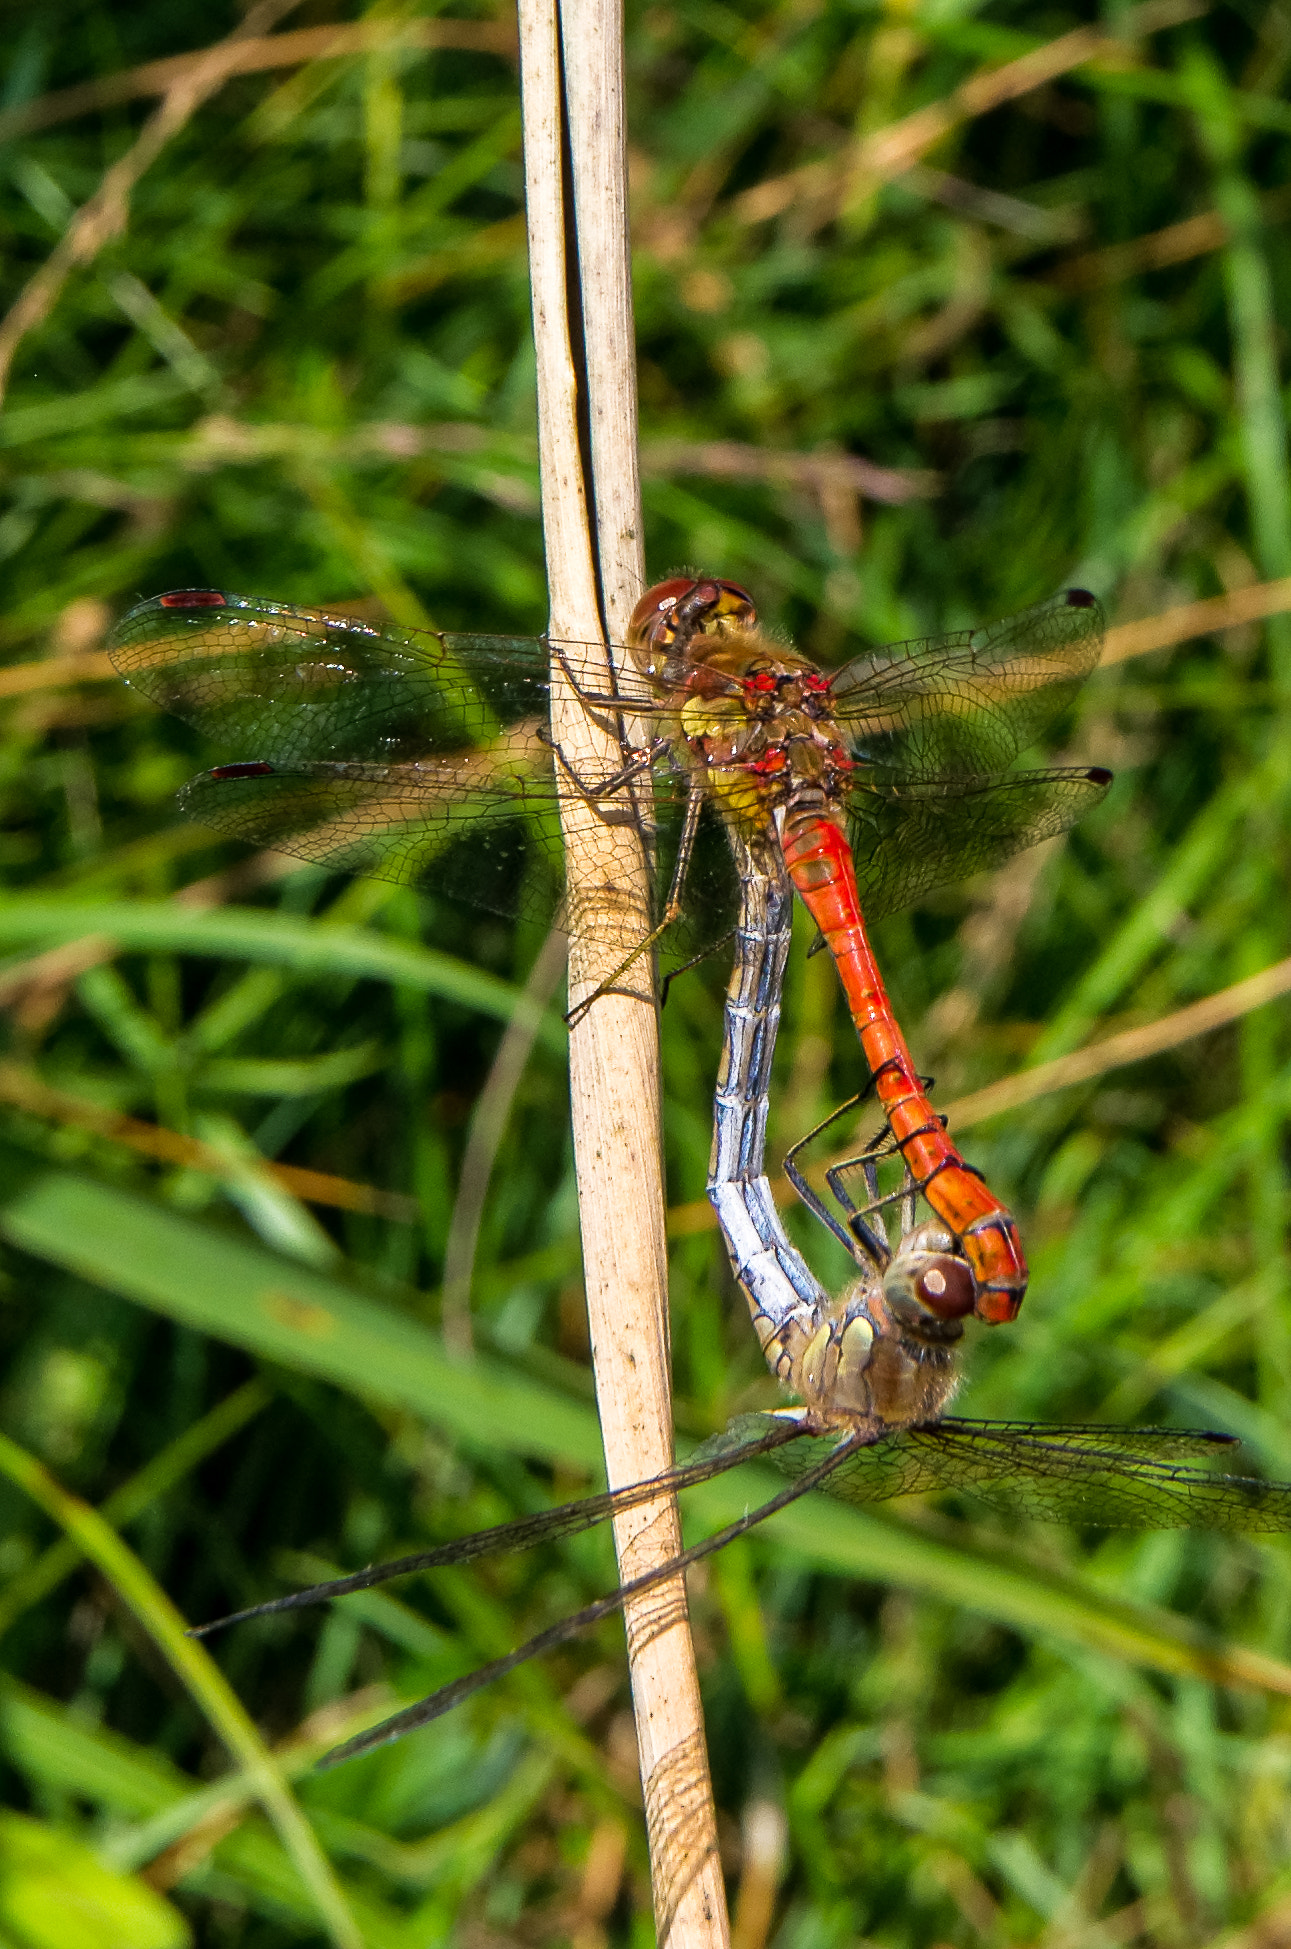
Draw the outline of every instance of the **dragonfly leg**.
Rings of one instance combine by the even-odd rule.
[[[916,1196],[918,1188],[915,1180],[907,1164],[905,1168],[901,1206],[901,1223],[903,1234],[908,1233],[914,1229],[916,1214]]]
[[[917,1199],[925,1189],[906,1161],[889,1123],[885,1121],[861,1152],[827,1167],[826,1178],[832,1195],[845,1213],[850,1231],[871,1251],[869,1242],[881,1236],[869,1221],[877,1215],[881,1220],[889,1207],[899,1205],[899,1228],[902,1238],[914,1231],[917,1221]],[[894,1191],[881,1193],[877,1167],[883,1158],[899,1155],[902,1159],[902,1181]],[[859,1207],[844,1182],[848,1175],[860,1169],[863,1174],[869,1199]],[[795,1152],[838,1117],[865,1099],[859,1095],[840,1107],[812,1133],[793,1147]],[[839,1227],[809,1194],[804,1200],[839,1236]],[[786,1173],[803,1196],[800,1173],[786,1158]],[[880,1263],[881,1270],[891,1258],[890,1248]],[[981,1177],[972,1165],[964,1165],[966,1172]]]
[[[846,1214],[848,1227],[857,1238],[865,1240],[881,1239],[887,1249],[879,1267],[884,1270],[892,1257],[887,1221],[887,1208],[901,1199],[900,1231],[905,1233],[913,1229],[913,1215],[907,1216],[907,1208],[902,1189],[886,1195],[879,1191],[878,1166],[881,1158],[894,1152],[897,1148],[889,1125],[885,1122],[868,1142],[859,1156],[839,1162],[827,1169],[826,1176],[832,1195]],[[862,1207],[858,1207],[843,1182],[845,1174],[860,1167],[865,1180],[869,1201]],[[877,1226],[868,1222],[873,1218],[878,1220]]]
[[[643,954],[651,950],[656,943],[674,924],[681,912],[683,886],[692,855],[703,798],[702,788],[695,779],[688,794],[685,818],[670,888],[660,920],[603,981],[593,991],[565,1015],[566,1024],[571,1028],[581,1021],[593,1004],[611,989]]]
[[[560,745],[545,732],[539,731],[539,737],[551,750],[564,780],[579,797],[589,804],[596,805],[599,800],[613,795],[649,770],[659,755],[669,747],[669,740],[661,737],[653,739],[649,745],[633,750],[632,755],[619,770],[596,782],[588,782],[582,779],[566,758]]]
[[[785,1173],[799,1198],[860,1262],[862,1255],[881,1273],[892,1257],[887,1239],[861,1220],[851,1200],[834,1182],[835,1167],[828,1168],[826,1175],[832,1193],[847,1215],[848,1225],[846,1230],[809,1184],[797,1164],[798,1155],[836,1121],[861,1104],[872,1093],[873,1083],[839,1106],[786,1152],[784,1160]]]
[[[617,688],[618,670],[607,657],[603,674],[609,681],[609,688],[604,690],[589,687],[576,673],[563,644],[548,639],[550,651],[575,697],[590,714],[647,715],[656,715],[672,707],[661,701],[644,696],[625,696]]]
[[[677,980],[729,944],[735,937],[735,929],[731,930],[666,975],[661,983],[660,1000],[661,1009],[666,1005],[671,986]]]

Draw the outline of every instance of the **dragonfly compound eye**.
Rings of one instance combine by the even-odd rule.
[[[896,1313],[911,1325],[942,1323],[959,1334],[958,1322],[973,1312],[977,1297],[977,1283],[971,1266],[958,1249],[954,1235],[938,1222],[926,1223],[903,1239],[884,1277],[884,1293]]]
[[[752,598],[742,586],[714,578],[696,582],[690,594],[681,605],[690,627],[697,630],[752,629],[757,625],[757,610]]]
[[[671,616],[680,601],[695,585],[692,577],[675,577],[652,587],[640,598],[633,611],[628,628],[629,641],[649,640],[656,636],[661,627],[666,631],[672,627]]]
[[[973,1311],[976,1297],[976,1282],[972,1270],[965,1260],[948,1254],[931,1258],[913,1282],[915,1293],[925,1306],[940,1319],[961,1320]]]
[[[625,638],[639,668],[648,676],[672,683],[681,679],[687,647],[695,638],[756,628],[757,612],[749,594],[738,585],[713,578],[674,577],[649,589],[635,607]]]

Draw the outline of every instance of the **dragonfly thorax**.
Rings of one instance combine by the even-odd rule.
[[[802,1398],[807,1419],[816,1429],[853,1428],[860,1422],[877,1430],[898,1429],[940,1417],[958,1385],[957,1344],[963,1332],[960,1323],[901,1316],[870,1278],[864,1278],[781,1338],[789,1357],[785,1380]]]
[[[767,829],[805,793],[814,805],[835,799],[850,767],[831,708],[827,683],[790,652],[770,653],[755,641],[706,639],[691,645],[694,655],[676,698],[676,722],[693,764],[726,819],[746,832]]]
[[[819,1429],[864,1425],[881,1430],[897,1429],[939,1418],[958,1386],[958,1349],[965,1319],[974,1309],[977,1285],[971,1268],[955,1238],[935,1219],[907,1233],[885,1265],[866,1264],[862,1275],[840,1296],[793,1308],[776,1330],[763,1335],[764,1352],[782,1380],[802,1397],[807,1419]]]

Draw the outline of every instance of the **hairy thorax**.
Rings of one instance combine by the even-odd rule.
[[[775,1323],[759,1308],[754,1314],[765,1356],[781,1383],[801,1398],[804,1422],[814,1431],[884,1432],[935,1421],[943,1414],[959,1383],[958,1359],[964,1320],[974,1306],[975,1286],[972,1271],[952,1236],[934,1219],[907,1233],[885,1267],[870,1266],[840,1295],[792,1308]]]
[[[834,716],[827,680],[801,659],[754,636],[750,639],[698,641],[691,644],[684,677],[674,693],[677,723],[688,750],[726,816],[745,829],[765,826],[773,815],[805,792],[818,801],[834,797],[853,768]]]
[[[807,1319],[798,1318],[776,1334],[777,1348],[764,1348],[792,1392],[800,1397],[810,1425],[819,1432],[855,1429],[858,1423],[879,1432],[934,1421],[944,1412],[959,1382],[957,1338],[928,1337],[903,1327],[868,1281],[862,1281]]]

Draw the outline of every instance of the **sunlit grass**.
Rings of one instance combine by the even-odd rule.
[[[237,74],[181,127],[133,191],[127,227],[67,277],[47,318],[18,343],[2,419],[0,713],[6,1287],[5,1744],[7,1846],[0,1937],[61,1949],[73,1897],[134,1944],[438,1943],[649,1941],[649,1890],[616,1625],[404,1743],[317,1778],[304,1762],[376,1715],[499,1653],[609,1583],[611,1546],[598,1536],[232,1634],[217,1657],[289,1786],[270,1789],[248,1727],[165,1664],[166,1597],[194,1619],[575,1493],[596,1470],[558,1014],[541,1017],[485,1200],[472,1302],[475,1366],[445,1364],[438,1293],[471,1110],[542,937],[410,892],[281,871],[174,821],[172,793],[211,754],[104,674],[103,632],[141,594],[206,584],[438,626],[536,632],[545,621],[516,93],[506,17],[408,16],[411,43],[393,48],[382,9],[364,46]],[[1291,515],[1278,353],[1288,316],[1286,30],[1279,10],[1199,15],[1183,0],[1108,18],[1119,43],[1035,54],[1090,21],[1071,13],[677,5],[636,10],[629,45],[648,561],[748,579],[772,624],[828,663],[869,642],[981,621],[1080,582],[1123,623],[1232,593],[1244,622],[1108,665],[1050,747],[1119,771],[1110,801],[1063,845],[883,925],[879,946],[913,1045],[943,1104],[1225,989],[1288,955],[1291,621],[1241,592],[1291,574]],[[1291,1894],[1288,1554],[1280,1541],[1000,1531],[963,1508],[870,1514],[810,1502],[697,1578],[693,1603],[731,1886],[771,1878],[770,1933],[783,1946],[1205,1941],[1264,1918]],[[972,1124],[964,1144],[1020,1216],[1035,1272],[1021,1320],[973,1347],[965,1412],[1206,1424],[1242,1435],[1250,1466],[1291,1475],[1291,1316],[1286,1267],[1287,1004],[1277,999],[1235,1021]],[[29,9],[7,45],[1,128],[8,306],[157,105],[146,78],[59,106],[57,92],[143,68],[231,25],[176,6]],[[691,1440],[770,1396],[713,1231],[676,1224],[672,1316],[678,1428]],[[861,1081],[860,1055],[804,929],[791,966],[772,1133],[781,1149]],[[686,977],[663,1015],[670,1193],[679,1208],[702,1197],[724,972],[719,959]],[[417,1221],[298,1198],[308,1173],[418,1201]],[[695,1496],[695,1531],[735,1515],[759,1484],[741,1476]],[[821,1273],[842,1275],[829,1242],[794,1224]]]

